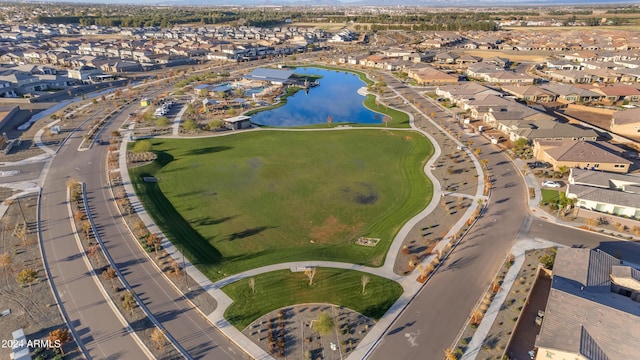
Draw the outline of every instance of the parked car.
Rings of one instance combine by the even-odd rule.
[[[549,180],[546,180],[542,182],[542,186],[544,187],[555,188],[560,188],[561,186],[561,184],[557,182]]]
[[[547,162],[536,161],[534,162],[528,162],[527,164],[530,169],[541,168],[549,168],[553,166],[551,164]]]

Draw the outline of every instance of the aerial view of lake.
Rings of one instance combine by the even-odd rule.
[[[354,123],[377,124],[382,123],[382,116],[366,108],[363,104],[365,97],[356,93],[359,88],[366,86],[356,74],[346,72],[308,67],[296,69],[296,74],[311,74],[323,76],[318,81],[320,85],[309,89],[308,93],[302,90],[287,98],[287,102],[284,106],[252,115],[251,122],[261,125],[279,127],[290,127],[326,123],[328,116],[332,117],[334,123]]]

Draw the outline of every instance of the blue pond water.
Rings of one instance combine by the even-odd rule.
[[[365,97],[358,94],[357,90],[366,85],[358,76],[352,73],[314,68],[297,68],[295,74],[315,74],[323,77],[319,80],[320,86],[309,89],[308,93],[301,91],[292,96],[287,98],[287,102],[284,106],[252,115],[252,122],[257,124],[278,127],[288,127],[315,124],[326,124],[327,117],[331,116],[334,123],[341,123],[345,122],[373,124],[382,123],[382,116],[364,107],[363,102]]]

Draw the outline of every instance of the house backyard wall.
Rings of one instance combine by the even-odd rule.
[[[616,208],[620,209],[615,215],[634,217],[640,208],[633,208],[620,206],[613,204],[604,204],[593,201],[582,199],[577,199],[575,215],[584,218],[605,218],[611,223],[617,222],[626,225],[630,228],[636,226],[640,226],[640,221],[636,221],[616,216],[611,216]],[[598,212],[590,209],[597,209],[598,205],[602,205]]]

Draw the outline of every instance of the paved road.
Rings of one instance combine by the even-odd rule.
[[[540,238],[545,239],[569,246],[576,247],[583,247],[595,249],[599,249],[624,260],[636,264],[640,264],[640,243],[625,241],[596,233],[563,226],[536,219],[532,223],[530,230],[527,235],[534,238]]]
[[[187,350],[191,357],[198,359],[243,359],[247,356],[219,332],[172,287],[132,239],[113,206],[105,175],[107,146],[94,145],[90,151],[80,152],[76,150],[86,129],[75,133],[57,154],[45,179],[41,210],[41,223],[46,255],[56,287],[62,298],[64,308],[68,312],[72,324],[91,357],[98,359],[143,359],[147,357],[120,323],[91,279],[71,233],[66,204],[66,180],[74,178],[86,183],[90,207],[98,230],[111,255],[128,282],[167,331]],[[107,134],[122,123],[131,109],[127,109],[104,130]]]
[[[480,146],[482,150],[482,157],[489,160],[488,166],[495,179],[494,187],[488,209],[452,254],[390,328],[370,357],[372,359],[438,359],[444,357],[444,349],[449,347],[466,321],[471,310],[486,289],[501,265],[508,251],[514,242],[525,220],[527,211],[524,185],[518,172],[501,152],[493,145],[488,144],[484,138],[474,136],[462,138],[463,143],[472,138],[474,147]],[[422,100],[422,105],[426,106],[426,115],[436,111],[436,118],[444,117],[445,113],[426,100]],[[414,92],[391,78],[386,77],[387,85],[400,87],[400,91]]]
[[[74,168],[86,167],[88,159],[87,154],[78,153],[76,149],[81,139],[81,133],[76,133],[61,149],[58,156],[53,160],[42,190],[40,226],[45,255],[54,285],[61,298],[61,306],[65,309],[71,324],[92,359],[143,359],[148,358],[117,318],[115,313],[106,301],[92,277],[88,276],[89,272],[72,232],[66,202],[66,181],[71,177],[79,177]]]
[[[87,189],[90,208],[100,235],[118,267],[134,290],[141,298],[156,318],[193,358],[222,360],[227,359],[240,359],[245,358],[244,352],[237,348],[218,331],[169,284],[166,279],[148,259],[146,255],[135,242],[121,220],[112,202],[105,175],[105,160],[108,146],[95,146],[88,152],[92,165],[81,170]],[[125,119],[130,110],[123,110],[121,115],[116,118],[105,131],[109,133],[117,128]]]
[[[474,147],[481,143],[482,156],[489,160],[488,166],[495,179],[490,201],[486,212],[452,254],[390,328],[369,359],[386,359],[391,358],[406,359],[413,358],[438,359],[444,357],[444,350],[452,344],[460,330],[465,324],[471,310],[486,289],[498,270],[515,239],[519,237],[539,238],[563,244],[568,246],[598,248],[613,255],[621,255],[622,259],[640,265],[640,245],[611,238],[594,233],[546,222],[528,215],[527,192],[517,168],[495,147],[482,138],[474,137]],[[447,112],[434,106],[432,100],[419,100],[420,106],[426,106],[425,114],[434,112],[436,120],[449,118]],[[414,92],[394,79],[386,77],[387,84],[410,94],[415,98]],[[456,124],[447,124],[452,128],[457,128]]]

